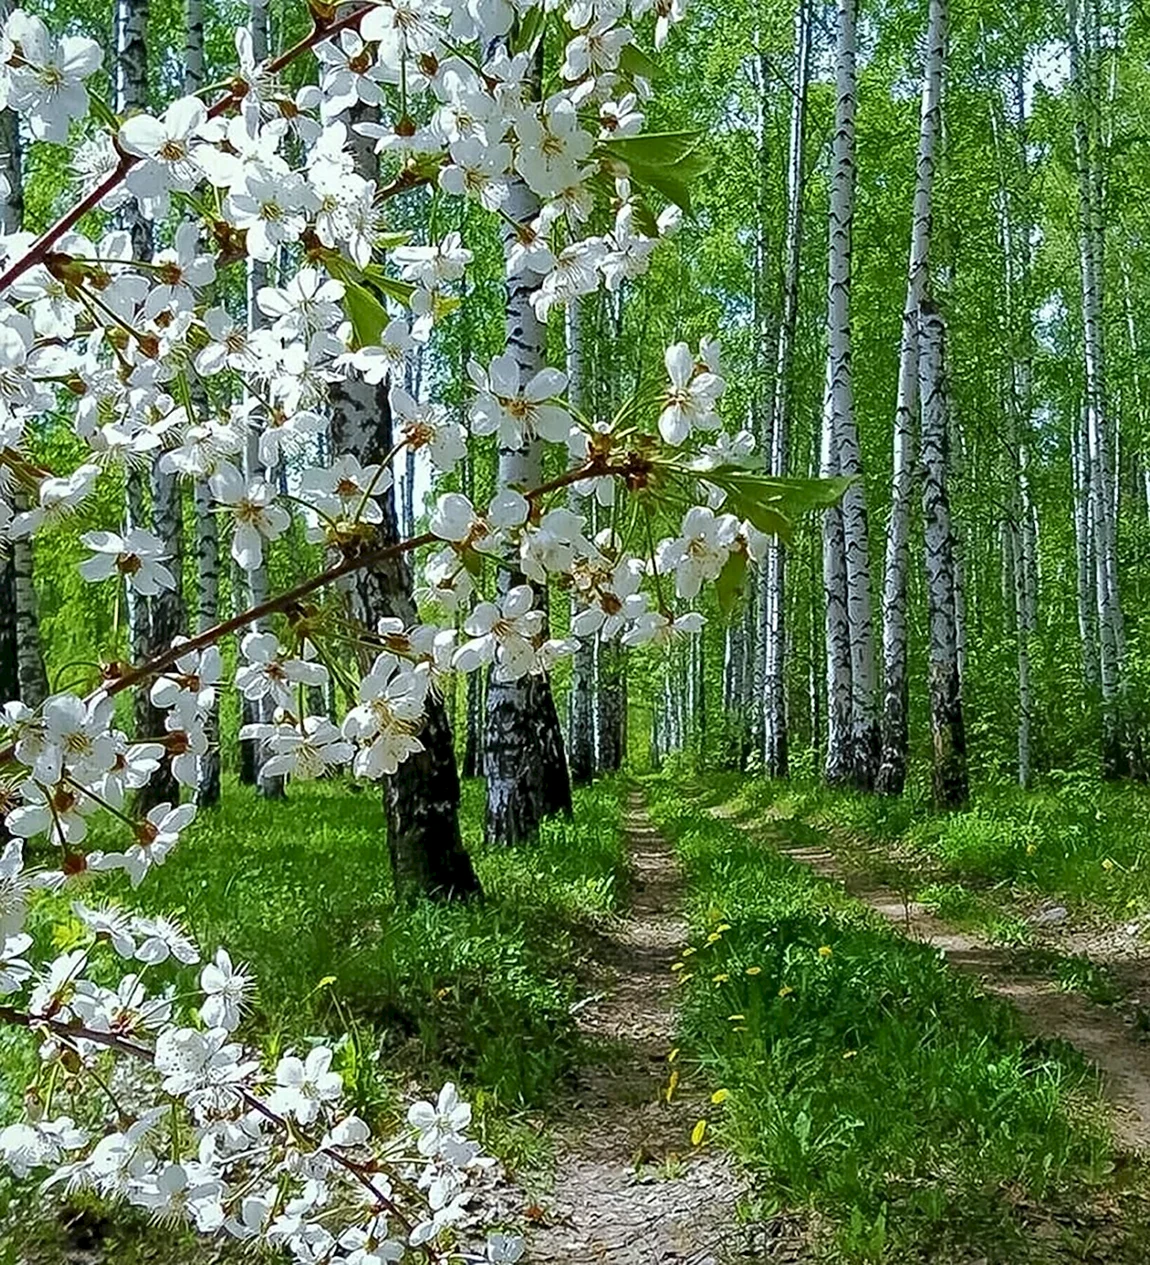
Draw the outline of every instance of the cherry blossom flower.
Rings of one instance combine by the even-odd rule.
[[[209,1028],[221,1028],[230,1032],[238,1026],[241,1015],[249,999],[254,981],[242,968],[235,968],[227,951],[222,948],[217,951],[214,961],[205,965],[200,976],[200,987],[207,997],[200,1009],[201,1018]]]
[[[325,717],[307,716],[298,725],[255,723],[241,726],[240,739],[266,742],[274,754],[263,763],[263,774],[267,777],[289,776],[302,780],[314,780],[343,765],[351,763],[356,749],[343,738],[341,731]]]
[[[241,643],[241,652],[248,663],[237,670],[236,685],[245,698],[255,702],[268,697],[281,707],[289,710],[295,702],[295,693],[298,687],[323,687],[328,682],[328,672],[323,664],[296,658],[284,657],[277,637],[272,633],[248,633]]]
[[[342,1093],[342,1079],[339,1074],[330,1070],[333,1055],[330,1049],[320,1046],[309,1052],[305,1060],[289,1055],[280,1060],[276,1069],[276,1088],[269,1099],[274,1110],[290,1115],[301,1125],[309,1125],[317,1118],[324,1103],[333,1102]]]
[[[277,539],[290,526],[290,516],[283,508],[275,504],[276,490],[264,480],[256,479],[246,484],[236,467],[225,463],[211,476],[210,485],[214,499],[234,517],[234,528],[231,546],[231,556],[238,565],[248,571],[258,568],[263,563],[263,544]]]
[[[725,384],[719,376],[709,370],[700,371],[695,359],[686,343],[678,343],[667,349],[665,363],[672,384],[657,423],[664,441],[673,446],[681,445],[694,429],[715,429],[720,424],[714,410]]]
[[[19,45],[22,63],[7,68],[8,82],[7,105],[27,118],[33,138],[64,144],[67,140],[69,123],[88,114],[89,97],[83,81],[100,69],[102,54],[98,43],[86,37],[70,35],[55,41],[42,19],[17,8],[8,17],[3,34],[3,44],[9,48]],[[5,55],[4,62],[10,62],[12,58]]]
[[[392,774],[408,756],[422,750],[423,746],[416,736],[422,722],[428,686],[427,674],[416,671],[388,651],[377,656],[371,671],[361,682],[359,690],[360,703],[348,713],[343,726],[343,735],[360,746],[353,765],[356,775],[374,780],[386,774]]]
[[[137,825],[135,842],[122,853],[105,853],[101,859],[99,869],[121,868],[127,872],[133,887],[138,886],[151,867],[161,865],[178,841],[180,833],[195,818],[196,808],[194,804],[185,804],[174,807],[165,801],[150,810],[144,821]]]
[[[94,551],[94,555],[80,564],[79,569],[82,576],[90,582],[98,582],[115,576],[122,577],[132,589],[144,596],[153,596],[161,591],[174,589],[177,583],[169,568],[164,564],[167,559],[163,541],[150,532],[135,527],[122,536],[116,533],[98,531],[85,533],[81,538],[83,544]]]
[[[656,563],[660,572],[674,574],[677,596],[690,600],[697,596],[703,584],[717,579],[735,543],[739,529],[738,521],[730,514],[717,516],[708,507],[696,507],[687,511],[682,524],[682,534],[678,539],[664,541],[656,553]]]
[[[506,353],[493,359],[487,372],[474,362],[468,365],[468,373],[480,392],[469,411],[470,428],[476,436],[497,433],[500,446],[512,449],[521,448],[537,435],[554,442],[566,443],[573,420],[566,409],[548,402],[563,392],[567,384],[566,375],[557,369],[546,368],[536,373],[525,383],[521,384],[519,363],[513,354]]]
[[[460,671],[470,671],[481,665],[494,662],[496,680],[507,681],[518,679],[531,671],[535,661],[536,639],[541,636],[545,620],[544,611],[533,608],[535,594],[529,585],[518,585],[509,589],[498,605],[489,602],[479,603],[464,623],[464,628],[470,638],[456,653],[454,664]]]

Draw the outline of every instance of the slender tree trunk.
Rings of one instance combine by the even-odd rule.
[[[240,781],[256,786],[261,797],[268,799],[282,799],[285,795],[285,779],[281,776],[266,776],[262,769],[272,755],[266,742],[248,741],[240,743]],[[258,291],[269,283],[269,267],[264,263],[250,258],[247,263],[247,315],[249,331],[261,328],[267,321],[257,305]],[[249,0],[249,16],[253,54],[257,63],[267,59],[270,41],[268,0]],[[260,478],[276,483],[276,471],[264,467],[259,456],[258,433],[253,428],[246,438],[243,456],[243,474],[249,480]],[[250,606],[256,606],[266,600],[269,590],[266,556],[261,564],[240,577],[241,588]],[[270,722],[275,707],[269,698],[255,703],[241,697],[241,723]],[[250,631],[264,631],[265,623],[256,620]]]
[[[927,287],[934,175],[938,140],[941,130],[941,101],[947,34],[947,0],[931,0],[929,14],[921,109],[907,293],[903,314],[893,452],[892,500],[887,533],[883,604],[883,700],[882,757],[876,784],[883,793],[900,794],[905,784],[908,755],[908,626],[907,622],[910,522],[913,488],[914,428],[919,373],[918,312]]]
[[[396,773],[384,780],[384,796],[389,850],[397,890],[444,898],[467,898],[479,892],[479,883],[461,837],[459,821],[460,787],[448,714],[442,695],[434,688],[429,692],[424,723],[419,735],[423,750],[404,761]],[[332,390],[331,438],[335,454],[352,453],[365,465],[384,461],[393,443],[388,383],[374,387],[357,380],[335,383]],[[411,573],[405,556],[356,572],[346,591],[351,616],[370,631],[380,618],[397,618],[410,627],[416,620]],[[384,521],[377,527],[375,544],[386,545],[399,539],[393,496],[383,496]]]
[[[215,625],[219,618],[220,572],[220,552],[218,520],[212,509],[211,495],[206,483],[201,480],[193,485],[193,505],[196,575],[196,628],[200,633]],[[205,717],[205,729],[209,748],[201,759],[194,801],[201,808],[216,806],[221,799],[221,770],[219,708],[218,698]],[[203,0],[186,0],[185,74],[184,89],[186,94],[198,92],[204,85],[204,21]],[[210,403],[200,380],[194,379],[190,388],[195,421],[206,419]]]
[[[14,550],[0,540],[0,704],[20,698],[19,637],[19,620],[17,610],[17,586]],[[7,193],[0,202],[0,228],[6,234],[19,232],[23,219],[23,195],[20,142],[17,115],[5,108],[0,114],[0,176],[7,185]],[[0,16],[7,17],[11,7],[6,3],[0,6]]]
[[[1071,429],[1071,447],[1073,490],[1073,513],[1076,545],[1077,609],[1082,659],[1083,682],[1088,696],[1095,699],[1099,688],[1099,663],[1093,559],[1094,551],[1091,517],[1090,463],[1088,458],[1085,417],[1076,419]]]
[[[856,90],[857,0],[838,0],[836,59],[836,114],[830,203],[828,285],[828,350],[822,428],[820,471],[826,478],[843,473],[843,443],[854,430],[850,372],[850,272],[854,182],[854,122]],[[848,530],[845,500],[825,512],[823,522],[823,553],[828,731],[825,764],[826,779],[833,785],[852,781],[855,767],[853,666],[855,657],[851,642],[851,589],[847,558]],[[851,520],[850,532],[857,531],[857,521]],[[851,457],[857,462],[857,442]]]
[[[795,13],[794,58],[788,152],[787,197],[782,314],[776,348],[769,468],[772,474],[784,478],[789,471],[789,441],[793,409],[793,361],[799,306],[805,175],[804,159],[811,35],[810,0],[799,0]],[[789,771],[786,696],[786,555],[781,541],[770,544],[766,561],[764,674],[765,678],[764,722],[766,769],[771,777],[786,777]]]
[[[573,659],[569,703],[569,732],[568,757],[572,784],[587,784],[592,780],[595,769],[595,737],[592,726],[593,718],[592,692],[594,687],[593,676],[595,649],[593,639],[581,639]],[[583,389],[584,373],[580,306],[574,302],[568,309],[566,326],[567,350],[568,396],[573,408],[584,409]],[[576,511],[580,508],[578,495],[572,489],[570,496],[571,508]],[[577,612],[577,604],[572,598],[572,615]]]
[[[442,692],[434,685],[428,693],[423,726],[418,736],[423,749],[403,762],[395,774],[384,778],[384,802],[390,858],[397,892],[426,895],[439,899],[466,899],[480,892],[480,884],[462,840],[459,821],[460,785],[448,710]],[[384,465],[395,444],[388,379],[373,387],[358,378],[332,384],[330,435],[333,456],[351,454],[364,465]],[[397,618],[408,628],[417,622],[412,575],[406,555],[354,573],[346,588],[350,616],[370,632],[380,618]],[[375,528],[373,546],[384,546],[400,540],[393,487],[380,497],[384,520]],[[352,146],[358,171],[371,181],[376,178],[379,166],[370,141],[356,136]],[[349,122],[374,120],[375,113],[362,106],[351,112]]]
[[[769,60],[759,46],[765,36],[756,26],[754,38],[756,50],[753,56],[751,73],[756,88],[755,147],[757,159],[756,224],[752,278],[752,321],[755,338],[755,385],[752,403],[752,423],[764,461],[770,462],[773,447],[772,426],[772,399],[765,399],[764,385],[774,367],[770,354],[772,339],[770,305],[767,300],[767,261],[771,254],[768,237],[769,197],[771,165],[766,126],[768,98]],[[751,679],[749,725],[750,750],[760,753],[765,765],[769,763],[767,744],[768,676],[767,661],[771,612],[771,570],[769,565],[759,568],[753,635],[748,647]]]
[[[485,749],[487,784],[486,834],[489,841],[510,845],[533,838],[545,817],[572,811],[571,791],[562,732],[548,677],[533,673],[514,681],[500,681],[492,671],[488,680]],[[507,348],[517,361],[522,382],[534,375],[544,364],[545,328],[538,320],[530,302],[534,286],[521,274],[507,284]],[[500,449],[499,484],[529,487],[540,481],[542,469],[542,441],[536,437],[520,450]],[[514,179],[504,210],[509,218],[505,236],[509,241],[516,232],[511,225],[529,223],[538,212],[538,201],[522,180]],[[504,570],[500,576],[501,592],[523,579]]]
[[[1124,623],[1118,587],[1116,538],[1117,529],[1111,461],[1112,432],[1106,404],[1103,335],[1103,261],[1102,156],[1098,128],[1092,31],[1095,20],[1092,0],[1086,0],[1084,13],[1076,0],[1067,0],[1071,76],[1074,104],[1074,144],[1078,183],[1078,236],[1081,279],[1085,399],[1085,423],[1089,477],[1089,504],[1093,541],[1102,721],[1102,760],[1105,773],[1113,777],[1129,771],[1123,730],[1124,654]]]
[[[147,40],[150,0],[116,0],[114,12],[116,55],[115,71],[116,111],[123,116],[149,107]],[[152,627],[159,598],[145,598],[127,585],[126,606],[131,652],[136,663],[153,656],[159,640]],[[149,504],[149,476],[142,466],[130,464],[125,469],[126,524],[129,529],[153,530],[152,510]],[[120,226],[131,234],[135,258],[146,261],[152,257],[152,230],[133,199],[116,214]],[[161,801],[177,802],[180,789],[165,763],[138,794],[138,810],[146,811]],[[163,734],[164,713],[152,706],[147,690],[134,694],[135,728],[138,738],[156,738]],[[170,632],[167,643],[179,632],[179,621],[173,621],[171,605],[163,610],[164,632]],[[172,573],[178,575],[178,559],[173,559]]]
[[[941,315],[924,299],[919,326],[924,535],[930,631],[929,677],[933,750],[933,787],[936,803],[948,808],[961,806],[969,797],[961,690],[954,532],[950,513],[947,484],[948,444],[948,390],[945,373],[944,326]]]

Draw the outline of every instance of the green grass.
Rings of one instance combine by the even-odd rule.
[[[829,789],[809,777],[785,783],[708,770],[706,781],[714,803],[728,802],[741,816],[787,820],[789,831],[811,831],[811,842],[832,840],[839,859],[881,882],[937,908],[946,919],[1005,945],[1019,945],[1031,939],[1031,917],[1040,906],[1059,903],[1088,920],[1109,922],[1150,917],[1150,789],[1133,783],[1111,784],[1072,775],[1052,776],[1026,793],[1008,782],[976,785],[971,807],[957,812],[935,811],[922,789],[913,785],[901,799]]]
[[[587,932],[625,899],[626,861],[617,782],[606,780],[576,793],[575,817],[546,823],[537,844],[517,849],[487,848],[482,841],[483,787],[479,782],[464,786],[463,829],[484,887],[484,899],[464,905],[394,901],[379,796],[373,791],[354,793],[339,783],[292,786],[286,803],[266,803],[246,788],[228,784],[221,808],[201,814],[170,858],[134,892],[122,878],[100,878],[82,898],[109,897],[141,911],[176,914],[209,957],[220,944],[253,969],[259,983],[254,1008],[244,1032],[261,1043],[269,1059],[287,1047],[342,1038],[336,1061],[356,1108],[375,1119],[390,1114],[413,1081],[430,1088],[449,1077],[461,1082],[478,1108],[477,1136],[512,1168],[544,1162],[537,1121],[582,1057],[571,1011]],[[0,1032],[0,1108],[11,1118],[38,1064],[27,1034]],[[169,1259],[150,1255],[155,1236],[137,1236],[121,1219],[103,1229],[117,1263]],[[0,1179],[0,1265],[16,1236],[3,1230],[34,1195]],[[54,1228],[45,1223],[38,1262],[63,1260]],[[33,922],[41,927],[68,908],[55,898],[43,901]]]
[[[906,940],[843,892],[727,822],[711,817],[704,809],[732,788],[708,776],[706,791],[692,795],[680,775],[648,782],[652,815],[675,844],[686,871],[693,952],[687,955],[682,1032],[685,1054],[698,1062],[712,1089],[730,1092],[713,1117],[720,1134],[752,1168],[761,1205],[811,1210],[829,1226],[823,1247],[844,1262],[1085,1260],[1043,1234],[1035,1235],[1026,1210],[1035,1199],[1075,1211],[1072,1234],[1079,1234],[1091,1196],[1108,1181],[1112,1154],[1091,1073],[1074,1052],[1026,1039],[1008,1007],[980,995],[972,983],[949,972],[932,949]],[[1146,1241],[1104,1259],[1144,1260]]]

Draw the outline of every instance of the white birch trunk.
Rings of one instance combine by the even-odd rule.
[[[568,757],[572,784],[589,784],[595,773],[595,735],[593,727],[593,703],[595,647],[593,639],[580,639],[578,650],[573,657],[569,704],[569,728]],[[575,410],[585,409],[584,389],[584,367],[580,304],[572,303],[566,313],[568,399]],[[576,513],[584,508],[580,498],[572,489],[569,499],[570,506]],[[578,604],[573,597],[571,609],[573,617],[578,611]]]
[[[793,360],[799,305],[805,171],[804,161],[811,36],[810,0],[799,0],[795,13],[794,57],[788,149],[787,202],[784,253],[783,309],[777,341],[771,419],[770,473],[783,478],[789,471],[789,443],[793,406]],[[767,771],[771,777],[786,777],[789,771],[786,696],[786,559],[784,545],[777,540],[768,547],[766,566],[764,636],[764,752]]]
[[[42,653],[34,582],[32,542],[25,538],[6,546],[0,545],[0,703],[18,699],[33,707],[38,706],[47,695],[47,682]],[[6,108],[0,114],[0,172],[9,189],[0,204],[0,221],[4,233],[17,233],[23,224],[23,196],[21,150],[17,115]],[[26,508],[26,501],[13,496],[14,509]],[[0,14],[10,13],[10,5],[3,4]]]
[[[853,172],[854,119],[856,92],[857,0],[838,0],[836,52],[836,108],[830,203],[828,271],[828,349],[821,438],[820,472],[825,478],[841,474],[842,410],[850,410],[849,343],[849,301],[850,239],[854,181]],[[824,769],[828,783],[848,783],[853,777],[853,695],[850,614],[846,544],[845,506],[841,503],[823,513],[823,578],[825,597],[825,643],[827,686],[827,740]]]
[[[941,100],[947,33],[947,0],[930,0],[921,108],[907,292],[903,315],[893,449],[892,500],[887,532],[883,601],[883,690],[882,757],[877,780],[877,789],[890,794],[900,794],[905,783],[908,754],[907,680],[909,545],[914,459],[914,423],[918,391],[918,313],[927,285],[934,176],[941,123]]]
[[[206,482],[196,481],[193,491],[193,507],[196,575],[196,630],[201,633],[214,626],[219,620],[220,571],[220,547],[218,518],[212,511],[212,501]],[[219,708],[218,698],[207,714],[204,724],[210,746],[201,760],[194,801],[201,808],[215,806],[221,798],[221,758],[219,746]],[[204,19],[203,0],[186,0],[185,74],[184,91],[189,95],[204,87]],[[210,403],[199,379],[192,379],[191,396],[195,420],[204,420]]]
[[[930,631],[929,681],[933,751],[933,788],[936,804],[947,808],[961,806],[969,796],[961,690],[954,532],[950,514],[947,484],[948,398],[944,359],[944,326],[940,314],[924,300],[919,321],[921,436],[925,557]]]
[[[1103,329],[1103,229],[1101,197],[1102,158],[1097,130],[1097,100],[1094,93],[1095,67],[1091,54],[1094,17],[1091,0],[1081,12],[1078,0],[1068,0],[1067,12],[1074,113],[1074,144],[1078,186],[1078,239],[1081,276],[1086,435],[1099,661],[1099,678],[1102,709],[1102,755],[1104,770],[1111,776],[1126,771],[1122,713],[1124,625],[1118,587],[1115,508],[1111,459],[1112,437],[1105,396]]]
[[[532,674],[513,682],[498,681],[493,674],[488,679],[486,728],[484,741],[487,782],[486,834],[489,841],[510,845],[533,838],[545,817],[571,810],[570,783],[562,732],[548,678]],[[534,287],[521,275],[507,281],[506,347],[517,361],[521,383],[526,381],[544,366],[545,332],[530,303]],[[501,485],[532,487],[541,481],[543,444],[537,436],[520,449],[500,449],[498,474]],[[506,241],[515,235],[514,224],[529,223],[538,213],[538,201],[522,180],[514,179],[504,210],[509,220],[504,235]],[[502,591],[522,579],[502,570],[499,581]]]

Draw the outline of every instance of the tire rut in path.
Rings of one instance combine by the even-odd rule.
[[[631,793],[623,822],[629,844],[633,899],[630,911],[599,938],[590,999],[578,1014],[582,1034],[607,1050],[602,1061],[583,1066],[573,1101],[556,1128],[556,1185],[546,1208],[546,1221],[529,1236],[528,1260],[542,1264],[560,1261],[579,1265],[609,1260],[614,1265],[718,1265],[737,1244],[735,1205],[741,1192],[739,1177],[729,1157],[712,1147],[692,1148],[689,1134],[703,1111],[687,1086],[666,1103],[667,1059],[674,1040],[675,977],[670,968],[687,939],[688,925],[681,911],[682,880],[672,851],[646,815],[641,794]]]
[[[939,949],[950,967],[977,976],[984,991],[1007,1001],[1019,1014],[1026,1030],[1035,1037],[1060,1039],[1077,1048],[1101,1073],[1104,1092],[1113,1110],[1111,1125],[1116,1143],[1124,1150],[1150,1152],[1150,1047],[1139,1043],[1121,1017],[1078,994],[1061,990],[1050,979],[1018,971],[1012,966],[1010,953],[974,934],[956,929],[932,914],[922,905],[842,864],[829,845],[801,846],[786,841],[786,819],[744,823],[721,809],[711,811],[761,839],[764,826],[779,837],[764,841],[825,878],[841,884],[854,897],[879,913],[908,937]]]

